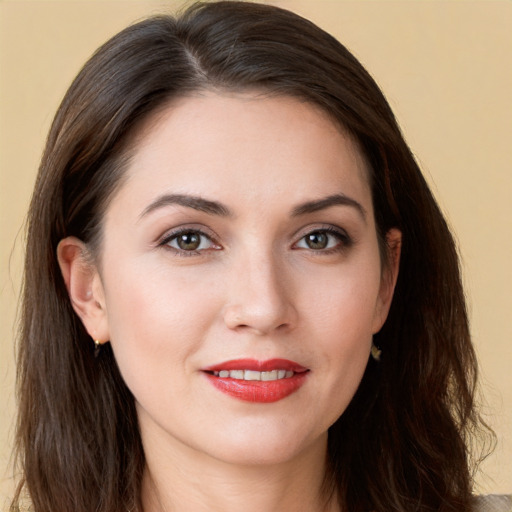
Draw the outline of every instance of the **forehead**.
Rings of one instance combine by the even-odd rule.
[[[150,201],[155,194],[170,193],[189,193],[233,201],[242,198],[250,205],[251,200],[263,202],[299,202],[324,195],[342,192],[369,199],[368,170],[364,157],[356,142],[316,105],[290,97],[261,95],[256,93],[226,94],[206,92],[177,99],[150,118],[141,129],[133,142],[132,155],[120,194],[133,196],[131,202],[142,200]]]

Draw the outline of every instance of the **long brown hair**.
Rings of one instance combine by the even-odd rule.
[[[72,234],[85,242],[93,252],[100,249],[102,216],[116,188],[120,186],[130,153],[129,141],[146,118],[175,98],[199,90],[258,90],[301,98],[321,107],[356,138],[369,163],[376,222],[381,243],[389,229],[396,226],[404,234],[398,283],[387,322],[373,340],[383,351],[381,362],[369,361],[362,383],[348,408],[329,431],[329,472],[325,490],[338,492],[344,511],[469,511],[472,485],[470,437],[482,431],[474,402],[477,367],[471,343],[455,244],[445,221],[399,129],[388,104],[372,78],[344,46],[310,22],[286,10],[266,5],[230,1],[195,4],[178,17],[157,16],[128,27],[101,47],[86,64],[69,89],[55,117],[44,152],[29,213],[18,367],[19,415],[17,429],[17,453],[23,476],[13,507],[19,506],[22,487],[27,490],[35,512],[117,512],[121,510],[141,511],[140,484],[145,463],[133,398],[124,384],[109,346],[97,360],[93,356],[93,343],[72,308],[57,262],[55,249],[60,240]]]

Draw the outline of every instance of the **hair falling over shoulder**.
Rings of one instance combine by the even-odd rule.
[[[371,168],[371,183],[376,221],[382,247],[388,230],[396,226],[404,234],[400,270],[389,317],[374,341],[383,351],[380,362],[370,360],[360,386],[349,407],[329,431],[329,472],[324,491],[338,493],[343,509],[353,512],[470,511],[472,476],[478,457],[471,450],[476,439],[483,439],[488,433],[475,408],[477,365],[470,338],[456,246],[445,221],[403,137],[386,100],[372,78],[344,46],[310,22],[286,10],[266,5],[232,1],[195,3],[178,17],[156,16],[130,26],[105,43],[85,65],[69,89],[55,117],[43,155],[29,213],[18,356],[18,386],[19,408],[16,455],[23,478],[11,507],[16,511],[27,492],[34,512],[95,512],[142,511],[140,498],[141,480],[145,462],[133,396],[124,384],[109,345],[102,348],[100,356],[94,359],[94,345],[72,308],[56,259],[56,247],[62,238],[76,235],[94,252],[101,244],[101,219],[110,199],[123,178],[123,171],[130,157],[129,142],[146,118],[179,97],[200,90],[254,90],[303,99],[321,108],[356,138]]]

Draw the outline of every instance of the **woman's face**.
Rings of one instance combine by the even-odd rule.
[[[393,280],[383,277],[366,165],[356,144],[315,107],[292,98],[205,93],[176,102],[148,124],[137,141],[124,183],[106,210],[100,260],[94,293],[104,318],[88,329],[111,342],[120,370],[136,401],[143,441],[169,454],[190,453],[236,463],[269,463],[289,460],[315,446],[325,446],[327,429],[343,413],[358,387],[368,360],[373,335],[382,326],[391,299]]]

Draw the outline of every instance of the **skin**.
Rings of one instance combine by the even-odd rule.
[[[389,266],[382,266],[365,161],[354,141],[317,108],[298,99],[250,94],[226,95],[204,93],[176,101],[148,123],[138,137],[124,184],[112,199],[104,219],[102,247],[95,266],[86,258],[87,248],[77,239],[67,238],[58,246],[59,261],[74,307],[92,338],[111,343],[122,374],[136,401],[147,466],[142,488],[145,511],[173,510],[216,511],[339,510],[335,501],[326,506],[319,493],[325,469],[327,430],[345,410],[359,384],[368,360],[373,335],[382,327],[389,309],[398,270],[400,232],[388,232]],[[269,404],[245,402],[219,392],[208,380],[201,369],[220,362],[239,358],[268,359],[285,357],[309,369],[305,384],[288,398]],[[231,214],[222,215],[160,200],[166,194],[193,196],[220,203]],[[203,231],[197,250],[181,249],[174,230]],[[297,207],[335,195],[347,196],[351,200],[299,214]],[[322,243],[311,246],[306,235],[313,233]]]

